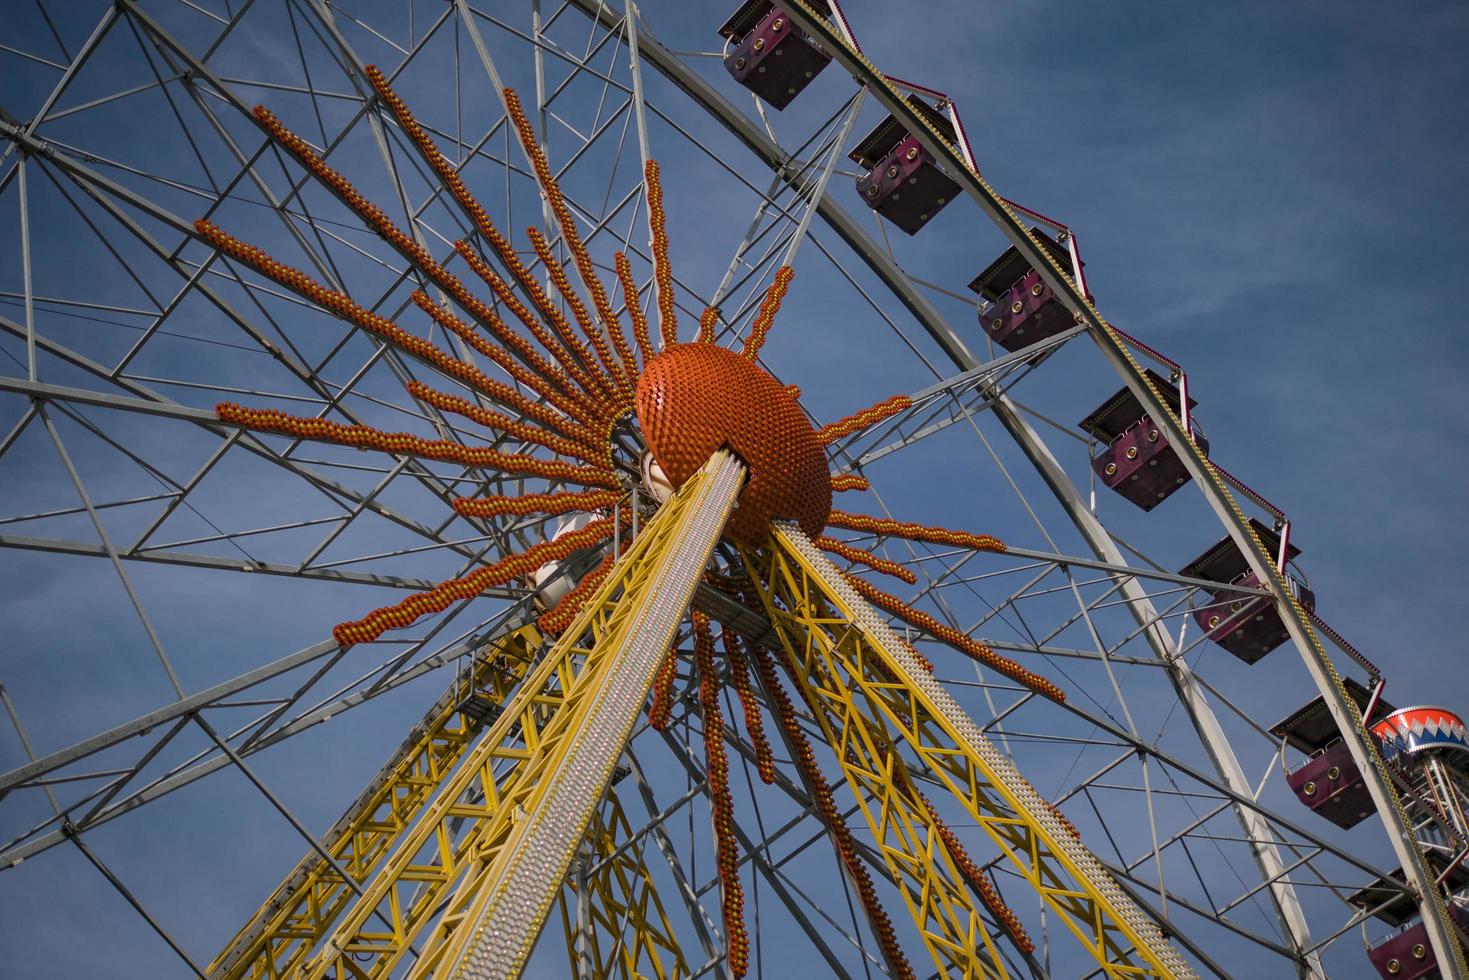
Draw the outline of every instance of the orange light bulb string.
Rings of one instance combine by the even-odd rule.
[[[730,973],[742,978],[748,970],[749,940],[743,918],[743,896],[734,826],[733,805],[729,787],[729,767],[724,741],[724,723],[719,697],[720,683],[714,660],[714,642],[708,616],[696,610],[693,614],[695,661],[699,677],[699,696],[703,719],[706,773],[716,847],[716,863],[721,884],[723,918],[727,943],[726,957]]]
[[[906,640],[902,642],[905,649],[919,664],[928,674],[933,674],[935,669],[932,661],[928,658],[914,646]]]
[[[366,73],[377,94],[392,111],[405,131],[483,236],[497,252],[505,266],[527,291],[548,321],[554,308],[545,298],[537,282],[528,272],[509,242],[493,223],[485,209],[469,191],[458,170],[443,156],[434,140],[416,120],[404,101],[394,92],[381,71],[376,66],[368,65]],[[477,272],[535,336],[539,343],[589,391],[592,387],[591,379],[579,374],[578,362],[563,348],[550,339],[541,325],[513,295],[504,280],[490,270],[488,277],[478,267]],[[572,343],[569,348],[589,364],[591,356],[577,343]],[[454,246],[462,255],[474,253],[462,241]]]
[[[776,272],[773,280],[766,292],[742,349],[744,355],[752,359],[757,358],[773,324],[794,273],[790,266],[782,266]]]
[[[1049,801],[1045,801],[1050,812],[1063,826],[1073,838],[1080,840],[1081,836],[1079,831],[1076,827],[1055,804]]]
[[[930,800],[910,784],[909,788],[917,797],[928,814],[945,848],[971,890],[1023,954],[1028,955],[1034,952],[1035,946],[1021,921],[1003,900],[992,883],[972,860],[956,834],[941,818]]]
[[[470,268],[531,331],[537,339],[565,368],[587,394],[610,398],[613,393],[612,383],[597,367],[588,348],[575,334],[558,307],[546,296],[538,280],[531,276],[514,250],[508,252],[515,262],[511,272],[526,276],[522,283],[545,322],[551,324],[555,337],[548,332],[537,317],[514,293],[508,283],[491,268],[468,243],[461,240],[453,246]]]
[[[597,413],[594,405],[565,373],[548,363],[541,361],[545,371],[544,375],[528,370],[513,358],[506,349],[490,342],[460,318],[438,304],[420,290],[416,290],[411,297],[414,303],[441,327],[460,338],[476,351],[489,358],[519,383],[540,395],[565,414],[584,419]],[[487,307],[483,307],[478,313],[486,319],[504,323]]]
[[[815,539],[815,544],[822,549],[854,563],[864,565],[884,574],[898,578],[910,585],[916,584],[917,578],[913,572],[899,563],[883,558],[869,551],[857,548],[845,542],[823,535]]]
[[[343,293],[326,288],[302,272],[276,260],[257,247],[236,238],[209,221],[195,221],[195,228],[200,237],[218,250],[247,264],[268,277],[375,336],[474,388],[506,407],[525,415],[546,427],[570,436],[584,434],[580,423],[515,391],[507,385],[490,378],[475,366],[452,356],[428,340],[409,333],[391,321],[358,305]]]
[[[1006,546],[998,539],[989,535],[980,535],[931,526],[833,510],[830,514],[827,522],[828,526],[951,546],[1003,553]]]
[[[743,650],[743,643],[740,637],[727,627],[723,627],[721,636],[724,652],[729,662],[733,685],[740,703],[746,726],[754,752],[757,770],[762,782],[769,785],[774,783],[776,776],[774,757],[764,729],[764,720],[751,683],[748,661]]]
[[[895,929],[877,894],[870,876],[854,845],[852,835],[836,805],[828,782],[821,772],[808,739],[797,723],[793,706],[775,671],[771,658],[765,650],[754,646],[750,652],[753,665],[768,696],[774,717],[783,731],[792,755],[817,805],[817,812],[827,829],[837,854],[854,886],[891,974],[901,980],[916,980],[916,975],[898,943]]]
[[[830,481],[833,492],[864,491],[870,489],[870,484],[866,477],[855,474],[842,474],[831,477]]]
[[[825,447],[848,435],[875,425],[912,406],[911,397],[904,395],[896,395],[827,425],[818,430],[817,438]]]
[[[642,309],[639,289],[632,273],[630,262],[624,252],[618,251],[614,255],[617,274],[623,292],[624,304],[632,323],[634,338],[643,362],[647,363],[656,353],[652,344],[647,320]]]
[[[415,379],[407,382],[406,390],[416,398],[442,411],[460,415],[490,429],[503,432],[518,439],[538,445],[555,453],[595,465],[610,468],[612,464],[610,444],[590,437],[571,439],[549,433],[504,414],[475,404],[464,398],[435,389]]]
[[[552,283],[571,311],[583,334],[593,339],[593,347],[599,351],[598,360],[604,361],[604,367],[612,379],[609,383],[613,393],[612,397],[630,404],[631,390],[629,383],[620,370],[614,370],[605,366],[610,361],[604,358],[602,353],[606,348],[599,330],[593,321],[566,273],[564,265],[556,258],[548,241],[540,230],[532,226],[525,231],[535,253],[545,268]]]
[[[660,732],[666,729],[669,719],[673,702],[673,687],[677,677],[678,651],[675,643],[664,657],[655,676],[652,699],[647,712],[648,721],[651,728]]]
[[[525,516],[532,514],[554,515],[575,512],[586,512],[607,509],[616,504],[621,495],[616,491],[599,490],[584,492],[533,493],[510,496],[496,495],[470,498],[458,497],[451,502],[455,511],[466,516],[485,518],[510,515]]]
[[[511,333],[497,317],[486,318],[487,307],[470,294],[463,284],[428,253],[424,247],[398,227],[379,206],[368,200],[342,175],[324,162],[306,142],[287,127],[265,106],[255,106],[254,115],[268,134],[296,157],[298,161],[384,239],[451,296],[484,327],[541,374],[547,374],[549,364],[531,349],[522,338]]]
[[[474,598],[488,587],[505,584],[517,578],[528,578],[545,563],[564,559],[575,551],[592,546],[611,536],[613,527],[611,518],[603,518],[554,540],[541,542],[520,553],[510,554],[491,565],[480,568],[464,576],[439,583],[427,591],[412,595],[396,605],[377,609],[361,619],[342,623],[334,628],[333,635],[342,646],[375,640],[389,629],[407,627],[424,615],[443,611],[454,602]]]
[[[443,461],[607,489],[617,489],[620,485],[614,473],[601,467],[578,466],[560,461],[478,447],[470,447],[447,440],[429,440],[407,433],[384,432],[369,426],[347,425],[318,418],[294,416],[271,409],[251,409],[231,403],[221,403],[215,407],[217,416],[223,422],[259,431],[268,431],[300,438]]]
[[[620,324],[612,313],[605,289],[579,233],[575,220],[566,203],[528,119],[523,111],[517,92],[507,87],[503,92],[506,106],[534,169],[585,287],[606,333],[616,343],[621,334]],[[602,364],[620,388],[629,388],[631,383],[630,366],[625,359],[621,364],[615,362],[602,332],[589,322],[578,317]],[[625,337],[619,346],[619,351],[626,349]]]
[[[510,330],[493,309],[483,302],[466,288],[460,280],[441,268],[434,279],[476,322],[485,327],[518,356],[545,377],[566,379],[564,375],[540,354],[522,337]],[[592,388],[584,388],[578,394],[586,406],[598,406],[600,392]],[[596,409],[589,407],[582,414],[596,414]]]
[[[897,597],[885,592],[856,576],[844,573],[844,577],[867,601],[957,649],[1001,674],[1058,703],[1065,703],[1065,693],[1051,681],[1028,670],[1016,662],[997,654],[986,645],[940,622],[930,615],[907,604]]]
[[[657,299],[660,333],[664,350],[677,342],[677,323],[673,280],[669,255],[669,244],[659,165],[651,159],[645,163],[645,181],[654,275],[657,286]]]
[[[699,322],[699,329],[696,340],[703,343],[715,343],[715,333],[720,313],[719,308],[712,306],[707,306],[701,316]]]
[[[588,598],[595,593],[612,569],[616,556],[609,552],[598,565],[586,573],[566,595],[552,608],[538,617],[538,625],[545,634],[559,634],[570,627]]]

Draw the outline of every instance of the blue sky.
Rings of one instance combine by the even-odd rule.
[[[1469,349],[1461,300],[1469,205],[1462,185],[1469,11],[1457,3],[1416,4],[1409,13],[1361,3],[1241,3],[1183,10],[1173,4],[926,3],[918,10],[855,0],[846,7],[868,55],[889,72],[948,92],[959,101],[983,173],[1002,192],[1078,229],[1099,309],[1185,366],[1217,459],[1288,512],[1322,615],[1385,669],[1396,704],[1434,702],[1469,711],[1462,633]],[[164,702],[168,692],[104,563],[0,552],[0,617],[12,624],[0,668],[43,752]],[[238,776],[228,772],[95,833],[95,846],[204,961],[300,849]],[[178,964],[69,847],[0,875],[0,902],[16,913],[0,926],[0,947],[20,976],[169,976]],[[382,593],[326,585],[305,596],[280,580],[253,583],[245,604],[233,579],[168,580],[136,571],[174,647],[198,647],[180,666],[189,689],[305,645]],[[815,268],[799,275],[768,358],[824,420],[929,379],[829,272]],[[874,475],[884,498],[900,515],[1001,533],[1010,541],[1042,546],[971,441],[929,446]],[[442,684],[429,678],[310,743],[329,763],[313,774],[262,755],[260,763],[311,827],[326,826]],[[749,215],[748,201],[709,194],[712,167],[659,128],[680,273],[710,288]],[[1002,247],[965,204],[954,204],[918,239],[893,243],[899,261],[914,274],[957,290]],[[1190,490],[1150,516],[1102,500],[1108,525],[1177,568],[1221,534]],[[1211,677],[1267,724],[1311,695],[1289,650],[1246,672],[1214,650]],[[1034,402],[1069,425],[1117,386],[1086,349],[1057,359]],[[241,463],[217,498],[243,523],[311,506],[310,495],[254,472]],[[677,49],[711,49],[722,6],[648,3],[644,14],[659,37]],[[0,54],[0,104],[25,119],[54,73]],[[65,475],[39,450],[32,469],[0,469],[7,493],[24,502],[50,500]],[[173,165],[181,146],[129,134],[126,112],[92,124],[154,168]],[[775,124],[782,133],[829,112],[846,84],[833,69]],[[52,283],[75,277],[62,225],[37,233]],[[51,11],[73,49],[100,16],[101,4],[67,3]],[[96,93],[128,83],[136,50],[120,47],[94,64]],[[262,32],[234,55],[276,59],[258,73],[288,77],[295,62]],[[205,443],[182,431],[149,447],[182,467]],[[211,360],[191,351],[201,371],[254,373],[228,351]],[[41,23],[18,16],[14,46],[42,51]],[[14,228],[0,247],[5,290],[17,283]],[[972,329],[972,310],[940,298],[950,322]],[[0,733],[0,769],[20,762],[19,744]],[[718,64],[704,59],[698,68],[735,97]],[[860,212],[845,176],[834,177],[835,193]],[[38,812],[30,805],[3,818],[6,831]],[[13,187],[0,202],[7,227],[16,213]],[[122,288],[103,274],[76,290]],[[201,206],[182,195],[167,200],[184,215]],[[8,428],[19,403],[7,397],[0,420]],[[197,45],[210,31],[200,20],[185,39]],[[99,458],[82,463],[103,480],[110,471]],[[222,332],[203,309],[191,325]],[[53,533],[83,538],[89,529],[75,523]],[[97,250],[75,244],[76,254],[100,264]],[[198,854],[199,876],[176,876]],[[84,922],[96,941],[74,941]],[[654,80],[656,98],[678,97]]]

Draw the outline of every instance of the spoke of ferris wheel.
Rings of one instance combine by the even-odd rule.
[[[647,820],[638,836],[645,836],[652,839],[673,879],[677,893],[706,958],[712,960],[723,951],[714,941],[715,919],[700,903],[694,888],[687,878],[675,844],[663,824],[668,815],[661,810],[630,743],[624,757],[636,790],[642,801]],[[692,788],[687,796],[692,797]]]
[[[142,209],[155,217],[191,234],[182,220],[106,178],[75,162],[52,156],[51,160],[75,177],[80,177],[85,183],[106,190],[108,194]],[[194,287],[267,350],[275,350],[274,346],[218,295],[201,281]],[[93,195],[93,199],[105,208],[158,256],[163,257],[167,254],[153,236],[116,207],[104,195]],[[413,463],[414,475],[434,493],[447,501],[447,490],[437,484],[437,478],[419,463]],[[299,365],[293,366],[289,358],[282,357],[280,361],[293,369],[293,373],[310,387],[317,387],[308,371]],[[23,326],[14,326],[0,317],[6,329],[25,337],[28,333]],[[127,384],[113,372],[102,370],[98,374],[115,383]],[[184,273],[177,261],[169,259],[168,263]],[[36,343],[43,343],[45,338],[36,338]],[[386,509],[373,506],[379,512]],[[351,414],[342,410],[350,419]],[[48,341],[43,346],[51,347]]]
[[[996,401],[994,389],[1002,392],[1029,373],[1036,357],[1058,348],[1084,330],[1078,326],[955,375],[910,396],[912,404],[880,424],[845,437],[828,447],[829,454],[848,460],[835,469],[839,472],[856,470],[976,414]],[[1000,384],[1016,371],[1021,375],[1005,385]]]
[[[6,389],[42,399],[56,398],[75,404],[87,404],[192,421],[209,431],[228,437],[239,435],[219,424],[213,412],[181,406],[137,384],[123,383],[125,388],[142,397],[131,397],[52,385],[6,382]],[[242,447],[301,476],[331,499],[340,499],[362,506],[415,533],[441,544],[446,544],[441,535],[406,516],[367,499],[363,495],[282,456],[253,436],[243,436],[237,440]],[[58,354],[84,368],[92,366],[88,360],[42,338],[41,343],[49,352]],[[126,558],[138,558],[143,541],[137,541],[126,551]],[[15,334],[17,326],[0,315],[0,328]],[[469,558],[473,551],[456,545],[447,545]]]
[[[749,226],[737,247],[720,283],[710,298],[710,305],[718,306],[726,296],[740,287],[732,281],[741,265],[752,271],[765,261],[766,256],[752,265],[745,258],[747,251],[769,233],[787,223],[796,223],[798,228],[805,224],[811,202],[820,197],[827,178],[835,164],[835,154],[843,145],[862,100],[860,91],[815,129],[810,139],[790,152],[791,159],[798,159],[822,133],[828,131],[839,120],[843,120],[839,128],[812,150],[804,163],[794,169],[794,180],[777,173],[759,201]],[[794,189],[794,204],[804,207],[799,217],[788,208],[772,205],[782,187]],[[822,170],[822,178],[810,183],[809,173],[823,154],[828,153],[828,161]],[[761,230],[761,224],[770,210],[776,212]],[[792,250],[797,243],[793,236],[787,248]],[[791,264],[789,253],[781,264]],[[796,181],[804,182],[798,190]],[[772,249],[768,256],[774,258]]]

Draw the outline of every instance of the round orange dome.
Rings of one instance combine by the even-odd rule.
[[[737,543],[757,548],[766,542],[771,519],[795,520],[809,537],[823,532],[831,509],[831,483],[825,451],[794,396],[750,358],[711,343],[674,344],[648,362],[638,381],[635,411],[652,454],[676,488],[692,477],[716,450],[727,446],[749,469],[749,478],[725,534]]]

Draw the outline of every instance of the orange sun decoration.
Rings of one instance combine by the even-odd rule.
[[[651,160],[644,169],[659,327],[655,346],[628,258],[616,252],[615,269],[632,335],[630,340],[513,89],[503,98],[586,294],[577,291],[544,234],[532,227],[527,237],[556,294],[541,285],[380,71],[367,68],[372,87],[477,231],[479,242],[457,241],[452,253],[494,296],[483,300],[263,106],[254,111],[261,128],[457,306],[457,312],[416,291],[412,300],[431,321],[495,366],[506,382],[201,219],[195,230],[210,245],[469,390],[475,401],[410,380],[406,390],[421,403],[524,444],[518,453],[226,403],[216,407],[220,421],[249,429],[544,479],[546,492],[453,499],[455,512],[476,521],[536,514],[586,515],[573,529],[334,628],[342,646],[371,641],[495,586],[536,583],[543,567],[601,548],[606,556],[541,615],[540,626],[550,634],[566,629],[613,568],[610,540],[631,537],[634,517],[626,493],[639,477],[615,457],[614,434],[629,431],[647,446],[643,475],[656,470],[674,489],[693,476],[716,449],[728,448],[744,462],[749,476],[725,535],[745,549],[763,548],[773,520],[791,519],[822,548],[848,563],[915,584],[912,570],[826,533],[827,528],[981,550],[1004,551],[994,537],[832,510],[832,493],[869,489],[862,475],[828,473],[826,446],[903,411],[911,402],[898,395],[816,430],[800,407],[798,389],[775,380],[757,360],[794,273],[778,269],[739,352],[716,345],[717,308],[704,310],[695,341],[680,344],[659,169]],[[748,956],[722,739],[712,624],[696,612],[690,620],[710,779],[731,972],[743,976]],[[776,771],[750,676],[759,677],[770,709],[813,787],[827,787],[767,652],[723,628],[722,645],[764,782],[773,782]],[[870,603],[1050,699],[1065,700],[1056,685],[848,571],[845,576]],[[907,967],[838,813],[818,789],[818,804],[890,960]],[[981,901],[1022,949],[1031,946],[1020,925],[945,827],[944,840]],[[680,655],[675,648],[656,676],[648,714],[654,728],[667,725]],[[706,580],[744,604],[759,606],[747,582],[734,571]]]

